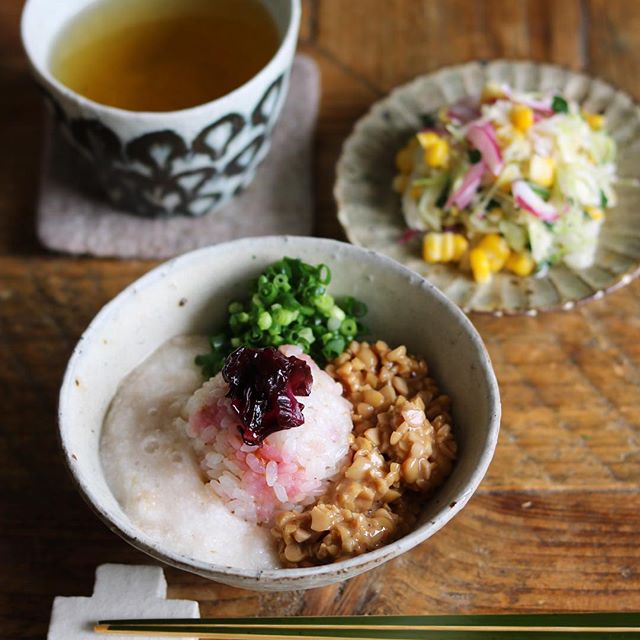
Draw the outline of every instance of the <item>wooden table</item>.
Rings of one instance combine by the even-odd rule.
[[[426,544],[375,571],[342,584],[308,592],[262,594],[225,587],[173,569],[167,570],[171,596],[199,600],[203,615],[270,614],[481,612],[572,610],[640,610],[640,303],[638,282],[576,311],[533,318],[472,318],[487,343],[502,390],[504,416],[498,452],[484,483],[464,511]],[[146,563],[150,560],[117,538],[92,514],[73,489],[59,455],[56,438],[56,397],[65,364],[79,335],[97,310],[123,287],[153,266],[151,262],[102,260],[51,255],[35,239],[33,216],[42,135],[40,102],[29,76],[18,38],[19,0],[0,1],[0,143],[0,453],[1,535],[0,638],[43,638],[53,596],[89,594],[96,564],[107,562]],[[332,195],[333,169],[343,140],[354,122],[375,99],[417,74],[475,58],[510,57],[552,61],[597,74],[640,98],[640,0],[305,0],[301,47],[316,59],[322,71],[323,91],[316,155],[317,234],[340,237]]]

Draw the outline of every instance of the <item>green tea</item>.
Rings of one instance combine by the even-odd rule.
[[[79,94],[105,105],[136,111],[168,111],[192,107],[223,96],[249,80],[273,57],[279,45],[279,32],[269,11],[259,0],[98,0],[79,13],[65,25],[53,44],[49,69],[58,80]]]

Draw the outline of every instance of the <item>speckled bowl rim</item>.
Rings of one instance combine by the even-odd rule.
[[[459,513],[474,493],[485,475],[495,452],[500,428],[501,404],[498,384],[489,355],[481,337],[466,315],[436,287],[396,261],[376,252],[335,240],[295,236],[269,236],[265,238],[246,238],[195,250],[162,263],[131,283],[101,309],[82,334],[69,360],[59,394],[58,421],[58,437],[65,461],[73,482],[82,497],[108,528],[136,548],[165,563],[207,578],[246,588],[273,590],[287,590],[291,588],[313,588],[358,575],[400,555],[428,539]],[[75,385],[73,371],[75,361],[81,357],[83,345],[107,322],[112,311],[152,283],[214,251],[249,251],[253,243],[278,239],[285,243],[297,244],[301,250],[305,244],[323,244],[328,252],[339,248],[362,255],[366,254],[385,264],[386,268],[405,278],[415,279],[418,287],[429,296],[433,296],[460,322],[460,326],[469,337],[478,354],[477,362],[487,383],[489,421],[485,446],[477,466],[469,476],[451,504],[442,506],[432,519],[398,540],[356,557],[325,565],[303,568],[260,569],[251,570],[204,562],[183,554],[171,552],[150,541],[141,540],[135,526],[116,523],[95,497],[76,472],[72,452],[65,441],[62,427],[70,390]],[[322,578],[315,584],[302,584],[293,586],[298,580],[302,583],[312,577]],[[285,583],[281,588],[279,582]]]
[[[597,81],[630,100],[638,112],[640,112],[640,103],[629,94],[598,75],[572,69],[567,65],[542,62],[526,59],[513,59],[498,58],[474,60],[459,64],[442,66],[431,72],[419,76],[391,90],[387,95],[373,103],[364,115],[357,120],[351,132],[343,143],[340,156],[336,165],[336,178],[334,184],[333,193],[337,206],[337,217],[348,240],[357,247],[368,248],[356,239],[345,217],[344,208],[347,206],[342,196],[342,184],[347,153],[360,134],[362,128],[375,111],[398,95],[418,85],[427,78],[443,72],[455,72],[474,65],[486,66],[490,64],[528,64],[540,67],[546,67],[583,75],[591,80]],[[640,261],[635,265],[621,273],[609,285],[580,298],[556,304],[528,308],[502,309],[476,309],[463,306],[459,308],[465,313],[496,317],[526,316],[534,317],[541,313],[569,311],[588,302],[601,299],[606,295],[624,287],[640,276]]]

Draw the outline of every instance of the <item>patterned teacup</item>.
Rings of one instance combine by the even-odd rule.
[[[250,184],[259,164],[268,152],[271,134],[287,92],[290,70],[295,50],[300,19],[300,0],[261,0],[271,13],[280,34],[280,45],[268,64],[243,85],[216,100],[191,108],[168,112],[134,112],[99,104],[74,92],[53,77],[49,69],[50,48],[61,28],[92,0],[28,0],[24,9],[21,26],[23,43],[37,81],[64,135],[91,165],[108,198],[116,207],[144,216],[201,215],[220,207]]]

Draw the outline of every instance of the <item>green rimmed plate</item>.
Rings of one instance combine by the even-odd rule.
[[[486,63],[474,62],[446,68],[419,78],[394,90],[390,95],[376,103],[358,123],[345,143],[337,168],[337,179],[334,192],[338,205],[338,217],[350,241],[357,245],[378,251],[399,261],[431,281],[466,312],[483,312],[495,315],[522,314],[534,315],[541,311],[568,309],[625,285],[640,274],[640,186],[628,180],[616,187],[619,204],[609,211],[602,227],[594,265],[586,269],[573,270],[565,265],[555,266],[542,276],[522,278],[506,273],[497,273],[489,283],[479,285],[455,266],[442,264],[429,265],[421,259],[419,241],[402,242],[406,227],[402,213],[399,195],[392,191],[391,184],[396,171],[394,162],[395,154],[422,125],[421,117],[466,96],[478,97],[486,81],[505,82],[518,90],[533,91],[556,91],[581,104],[586,110],[605,113],[609,131],[618,144],[618,176],[634,180],[640,173],[640,107],[626,94],[598,79],[553,65],[499,60]]]

